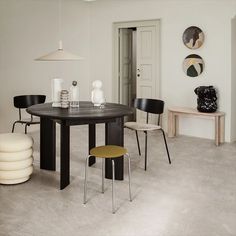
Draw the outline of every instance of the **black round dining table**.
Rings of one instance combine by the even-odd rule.
[[[42,169],[56,171],[56,123],[60,123],[60,189],[63,189],[70,184],[70,126],[87,124],[89,133],[88,137],[89,150],[96,146],[96,124],[105,123],[105,145],[117,145],[124,146],[124,117],[133,114],[132,108],[121,104],[111,103],[107,103],[101,107],[95,107],[91,102],[81,101],[78,108],[66,108],[52,107],[52,103],[46,103],[34,105],[28,108],[27,107],[27,112],[32,115],[40,117],[40,168]],[[124,176],[123,157],[121,157],[116,159],[115,179],[119,180],[123,180]],[[105,168],[105,177],[111,179],[112,175],[111,161],[106,159]],[[90,158],[89,166],[93,165],[96,161],[95,157]]]

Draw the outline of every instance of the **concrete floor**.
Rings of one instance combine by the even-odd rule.
[[[118,210],[116,214],[111,214],[111,182],[106,180],[105,194],[100,194],[101,184],[101,163],[99,162],[89,170],[88,195],[89,200],[86,206],[82,205],[83,197],[84,159],[87,153],[87,126],[71,128],[71,185],[61,192],[59,188],[59,172],[44,171],[39,169],[39,133],[31,133],[35,140],[35,169],[31,179],[23,184],[12,186],[0,186],[0,236],[32,235],[65,236],[63,235],[78,236],[94,235],[99,236],[203,236],[219,236],[236,235],[236,144],[225,144],[219,147],[214,146],[214,141],[187,137],[179,137],[168,140],[173,163],[169,166],[161,133],[152,133],[149,137],[149,160],[147,173],[143,169],[144,159],[138,157],[135,137],[131,130],[125,130],[125,143],[132,157],[132,180],[133,202],[128,201],[128,187],[127,174],[125,181],[116,181],[116,202]],[[98,144],[103,144],[104,137],[103,127],[99,127],[98,138]]]

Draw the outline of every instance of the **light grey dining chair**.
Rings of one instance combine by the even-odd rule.
[[[141,155],[141,151],[139,142],[138,131],[140,131],[144,132],[145,136],[145,168],[144,166],[145,172],[147,169],[147,135],[149,131],[151,131],[158,130],[162,132],[165,144],[167,154],[168,158],[169,164],[171,164],[171,161],[168,147],[165,135],[165,133],[160,124],[160,120],[162,113],[163,115],[164,107],[164,101],[156,99],[138,98],[136,98],[134,102],[134,107],[138,109],[147,113],[146,116],[146,123],[132,122],[125,122],[124,126],[134,131],[135,131],[136,135],[137,143],[138,147],[139,155]],[[157,125],[153,124],[149,124],[149,113],[158,115],[158,120]]]

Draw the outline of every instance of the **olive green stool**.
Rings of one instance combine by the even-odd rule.
[[[130,161],[130,157],[126,149],[122,147],[114,145],[105,145],[107,146],[102,146],[96,147],[90,150],[90,155],[86,158],[85,171],[84,192],[84,204],[86,204],[87,200],[87,172],[89,161],[90,156],[94,156],[98,158],[102,158],[102,193],[104,193],[104,159],[111,159],[112,163],[112,213],[114,214],[116,210],[115,209],[115,203],[114,199],[115,195],[114,191],[115,171],[115,163],[114,159],[123,156],[127,157],[128,161],[128,166],[129,186],[129,195],[130,201],[132,201],[131,192],[131,174]]]

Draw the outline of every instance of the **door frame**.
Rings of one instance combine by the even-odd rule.
[[[160,54],[161,56],[160,49],[161,49],[160,44],[160,23],[161,23],[159,19],[154,20],[135,21],[119,22],[114,22],[113,25],[113,59],[112,82],[112,86],[113,94],[112,98],[113,102],[119,103],[120,101],[120,86],[119,65],[119,29],[124,28],[133,28],[149,26],[155,26],[156,28],[156,40],[157,38],[156,57],[157,61],[156,68],[156,98],[160,98],[160,91],[161,93],[160,87],[161,83],[160,82],[160,74],[161,76],[160,69]]]
[[[119,69],[120,75],[119,73],[120,78],[119,95],[119,103],[123,104],[124,105],[131,105],[130,100],[131,102],[131,85],[130,85],[132,77],[132,54],[133,42],[132,44],[133,38],[133,33],[132,29],[126,28],[122,28],[124,29],[119,29],[119,34],[120,32],[119,39],[119,43],[120,47],[119,54]],[[125,65],[129,67],[126,68],[126,71],[124,67]],[[128,86],[125,89],[124,85]],[[128,72],[124,74],[125,71]],[[128,104],[127,102],[128,99]]]

